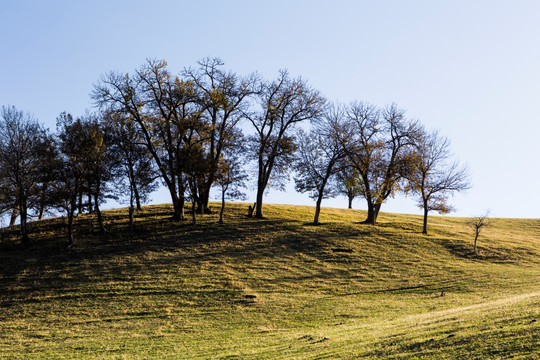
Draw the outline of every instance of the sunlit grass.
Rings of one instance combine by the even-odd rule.
[[[171,209],[168,205],[148,206],[136,216],[136,233],[130,233],[125,208],[104,213],[108,232],[101,237],[93,215],[78,216],[76,246],[67,250],[63,218],[32,223],[32,246],[20,249],[16,232],[3,231],[0,249],[0,352],[3,358],[161,358],[205,359],[210,358],[289,358],[294,359],[323,358],[497,358],[514,357],[534,358],[540,350],[539,332],[540,278],[540,220],[496,219],[479,238],[479,257],[474,256],[469,218],[431,217],[429,235],[421,235],[422,217],[382,213],[378,227],[360,224],[366,214],[362,211],[323,208],[320,227],[311,225],[314,208],[301,206],[266,205],[264,220],[247,218],[247,204],[228,205],[224,226],[217,225],[218,214],[201,216],[197,230],[191,227],[190,221],[171,222]]]

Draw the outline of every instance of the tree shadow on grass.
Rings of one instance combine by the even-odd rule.
[[[524,248],[511,249],[509,248],[494,248],[482,246],[478,246],[478,254],[475,255],[472,240],[470,244],[462,241],[461,242],[448,240],[442,240],[441,243],[451,254],[457,257],[465,259],[481,261],[485,261],[493,263],[514,263],[519,262],[522,258],[526,258],[532,255],[536,256],[536,254]]]

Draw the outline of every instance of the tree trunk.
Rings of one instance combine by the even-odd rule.
[[[475,236],[474,243],[474,253],[476,257],[478,255],[477,246],[477,239],[479,235],[479,233],[477,229]]]
[[[68,238],[69,244],[68,242],[68,247],[72,247],[74,245],[73,228],[73,217],[74,219],[75,208],[76,204],[74,202],[68,211]]]
[[[16,220],[19,215],[19,210],[17,204],[13,209],[11,215],[10,222],[9,226],[11,227],[15,225]]]
[[[47,187],[46,183],[44,183],[41,188],[41,195],[40,193],[41,198],[39,200],[39,207],[38,220],[42,220],[43,218],[46,205],[46,191]]]
[[[373,204],[369,202],[368,203],[368,215],[364,223],[374,225],[376,225],[377,218],[381,207],[381,204]]]
[[[201,189],[199,193],[199,200],[197,206],[197,213],[200,214],[211,214],[212,212],[209,206],[210,192],[210,188],[206,189]]]
[[[428,223],[428,207],[426,202],[424,202],[424,212],[423,225],[423,229],[422,233],[427,235],[428,233],[427,227]]]
[[[197,226],[196,223],[196,203],[195,199],[192,199],[192,226],[195,230]]]
[[[219,220],[218,222],[221,226],[223,223],[223,216],[225,205],[225,190],[222,190],[222,201],[221,206]]]
[[[135,183],[134,185],[133,183],[133,188],[135,200],[137,210],[141,211],[141,206],[140,195],[138,190]],[[183,209],[183,206],[182,207]]]
[[[320,209],[322,201],[322,195],[320,192],[317,200],[314,219],[313,225],[318,225],[320,224],[319,221]]]
[[[26,206],[21,204],[19,212],[20,212],[20,226],[22,238],[22,243],[26,245],[28,244],[29,240],[27,225],[27,211]]]
[[[92,195],[90,192],[88,195],[88,213],[91,214],[92,214],[94,209],[93,210]],[[96,203],[96,208],[97,206],[97,201]]]
[[[314,225],[319,225],[319,218],[321,205],[324,195],[324,191],[329,177],[330,177],[333,164],[333,162],[331,162],[327,168],[325,177],[320,187],[316,204],[316,208],[314,220]]]
[[[197,207],[196,208],[197,214],[201,214],[199,215],[205,214],[205,208],[203,199],[200,197],[198,197],[196,203],[197,203]]]
[[[184,218],[184,198],[183,196],[179,198],[176,194],[172,195],[172,193],[171,193],[173,208],[174,213],[173,214],[172,219],[175,220],[183,220]]]
[[[263,213],[262,209],[263,203],[264,192],[268,183],[269,179],[273,166],[273,160],[268,160],[266,167],[263,163],[262,154],[260,152],[258,161],[259,161],[258,169],[257,188],[256,206],[255,213],[255,217],[261,219],[263,218]]]
[[[375,204],[374,209],[374,218],[372,224],[372,225],[376,225],[376,224],[380,210],[382,204]]]
[[[78,214],[82,214],[83,211],[82,208],[83,207],[82,202],[83,194],[81,193],[83,192],[79,193],[78,202]]]
[[[134,230],[134,185],[133,183],[131,187],[130,185],[130,198],[129,217],[129,224],[130,230],[133,234]]]
[[[94,197],[95,208],[97,216],[99,226],[101,235],[106,233],[106,230],[104,226],[103,219],[99,206],[98,198],[97,193]]]
[[[263,187],[259,184],[257,191],[257,194],[255,208],[255,217],[259,219],[263,218],[262,206],[264,193],[264,187]]]
[[[348,195],[348,209],[352,209],[352,204],[354,197],[355,196]]]
[[[374,204],[369,201],[367,201],[368,212],[366,220],[362,223],[369,224],[374,224],[375,220],[374,209]]]
[[[39,213],[38,216],[38,220],[42,220],[44,216],[45,205],[43,201],[40,205]]]

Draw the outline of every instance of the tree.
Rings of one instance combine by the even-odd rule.
[[[221,206],[218,224],[224,224],[223,217],[225,206],[225,202],[227,199],[232,200],[239,199],[243,201],[246,197],[245,193],[240,190],[246,187],[246,182],[247,174],[243,171],[242,166],[243,159],[241,156],[239,151],[232,151],[230,152],[226,152],[224,157],[219,166],[217,177],[217,183],[220,189],[220,194]]]
[[[181,167],[186,164],[181,160],[186,134],[189,129],[200,125],[202,110],[198,101],[198,89],[194,81],[185,81],[177,76],[172,76],[167,69],[167,63],[162,60],[149,60],[132,76],[112,72],[102,78],[99,84],[94,87],[92,97],[98,106],[105,111],[122,113],[137,124],[141,139],[155,162],[161,177],[170,193],[174,209],[173,219],[179,220],[184,218],[184,194],[186,190],[186,180],[183,176],[185,170]]]
[[[288,178],[288,170],[294,159],[294,152],[296,148],[294,137],[290,132],[298,123],[315,119],[321,115],[326,101],[319,92],[309,87],[305,81],[300,78],[291,79],[285,70],[279,72],[278,79],[264,84],[260,93],[262,111],[248,117],[255,130],[255,134],[249,137],[251,156],[255,159],[257,166],[257,188],[255,217],[263,218],[262,206],[264,193],[269,185],[273,185],[278,188],[283,188],[284,184],[283,180]]]
[[[418,206],[423,209],[424,213],[423,228],[422,233],[428,234],[428,215],[429,211],[436,211],[442,214],[448,213],[453,210],[452,206],[448,204],[448,197],[456,191],[462,191],[470,188],[468,171],[465,167],[461,167],[457,162],[451,162],[450,143],[448,139],[439,135],[437,131],[429,133],[423,133],[418,139],[416,146],[416,158],[413,168],[408,177],[408,189],[419,197]]]
[[[406,119],[404,110],[400,109],[394,104],[381,110],[371,105],[360,103],[351,103],[348,108],[344,123],[340,129],[338,136],[351,165],[359,175],[363,184],[361,192],[367,203],[368,213],[365,223],[375,225],[382,205],[387,198],[403,188],[405,178],[411,168],[413,159],[413,146],[418,135],[418,122]]]
[[[485,213],[474,218],[473,219],[471,223],[472,227],[475,232],[474,245],[474,253],[477,257],[478,253],[477,246],[477,240],[483,228],[488,226],[490,225],[489,212],[490,211],[483,212]]]
[[[135,205],[137,210],[141,210],[141,204],[148,201],[149,194],[156,189],[158,185],[156,181],[159,175],[150,154],[142,143],[137,128],[137,124],[130,118],[120,113],[106,113],[105,118],[112,137],[111,148],[115,152],[121,168],[119,175],[121,179],[128,182],[130,191],[129,194],[129,217],[130,229],[134,231],[134,215]]]
[[[105,121],[103,117],[96,114],[89,114],[82,118],[83,127],[84,131],[82,140],[84,154],[84,158],[87,188],[89,197],[93,199],[93,203],[97,217],[100,231],[103,235],[106,231],[100,207],[107,199],[117,199],[112,183],[118,179],[120,164],[118,153],[114,151],[112,144],[114,139],[112,135],[112,131]]]
[[[2,107],[0,111],[0,179],[0,190],[3,208],[12,208],[15,203],[20,220],[20,225],[22,241],[25,245],[29,240],[27,222],[32,210],[38,207],[40,191],[46,179],[44,175],[46,170],[47,161],[53,148],[50,145],[51,137],[38,121],[30,115],[18,110],[14,106],[9,107]]]
[[[341,121],[342,113],[339,109],[333,108],[326,113],[325,117],[316,123],[315,127],[309,133],[299,130],[297,134],[298,144],[298,154],[294,166],[296,174],[294,179],[296,190],[300,192],[309,192],[309,196],[316,201],[316,206],[313,224],[318,226],[321,205],[323,198],[334,197],[337,193],[337,189],[331,181],[331,179],[339,170],[340,161],[344,156],[344,152],[338,139],[335,135],[334,127]]]
[[[54,183],[57,179],[57,173],[59,166],[59,157],[56,140],[55,140],[53,135],[47,134],[45,140],[45,146],[41,161],[41,176],[39,193],[37,196],[37,202],[36,207],[38,220],[42,220],[48,208],[54,205],[55,199]]]
[[[60,164],[54,184],[55,193],[56,207],[65,211],[68,219],[68,246],[71,247],[75,245],[74,236],[74,218],[75,212],[78,207],[77,201],[82,191],[85,180],[86,173],[85,164],[86,149],[84,143],[80,141],[86,137],[86,132],[84,124],[80,119],[74,119],[70,113],[62,112],[57,119],[57,125],[58,148],[60,160]]]
[[[258,91],[259,78],[255,73],[244,77],[238,77],[235,73],[225,71],[222,67],[224,63],[218,58],[205,58],[198,62],[200,68],[196,69],[188,68],[183,71],[188,80],[195,83],[199,91],[199,102],[203,111],[202,118],[205,123],[207,131],[202,145],[203,155],[201,159],[206,165],[206,171],[200,177],[197,183],[198,193],[198,212],[202,214],[211,212],[208,206],[210,195],[211,186],[215,183],[223,153],[238,141],[237,137],[242,135],[237,129],[238,123],[243,119],[249,105],[249,98]]]
[[[354,168],[345,160],[341,166],[339,170],[336,175],[336,186],[338,193],[347,197],[348,201],[348,208],[352,210],[352,205],[353,201],[357,196],[362,194],[363,188],[363,184],[361,178]]]

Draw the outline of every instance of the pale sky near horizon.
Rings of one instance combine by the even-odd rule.
[[[241,75],[256,71],[269,80],[275,78],[279,69],[288,69],[292,76],[301,76],[333,102],[365,101],[381,106],[395,102],[413,118],[449,137],[455,157],[470,168],[472,188],[450,200],[458,210],[452,216],[475,216],[490,208],[492,216],[539,218],[540,192],[537,187],[540,171],[537,158],[540,153],[540,115],[537,104],[540,99],[540,1],[397,1],[163,1],[29,1],[1,0],[0,5],[0,105],[12,105],[35,116],[53,131],[56,117],[64,110],[79,116],[92,107],[89,93],[102,74],[111,71],[132,72],[148,58],[165,58],[171,71],[177,73],[204,57],[221,57],[229,69]],[[291,185],[286,193],[272,191],[265,200],[270,203],[314,204],[306,195],[296,194]],[[414,199],[400,197],[384,203],[382,211],[421,214]],[[345,198],[323,200],[323,206],[346,207]],[[156,203],[170,202],[165,191],[155,195]],[[364,199],[356,199],[355,208],[365,209]]]

